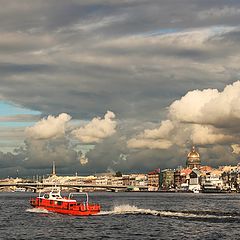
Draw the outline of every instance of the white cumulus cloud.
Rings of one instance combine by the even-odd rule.
[[[236,154],[240,154],[240,144],[234,144],[230,146],[232,147],[232,153]]]
[[[79,158],[80,164],[83,165],[89,164],[88,163],[89,160],[88,159],[85,155],[86,154],[82,154]]]
[[[211,126],[195,125],[194,124],[190,138],[194,144],[201,145],[223,143],[231,142],[237,139],[232,135],[227,134]]]
[[[135,138],[130,139],[127,143],[128,147],[131,148],[141,148],[160,149],[165,149],[169,148],[172,144],[171,141],[168,140],[170,132],[172,131],[174,127],[173,123],[169,120],[165,120],[167,121],[162,121],[162,122],[159,128],[155,129],[148,129],[144,130],[144,132],[140,134]]]
[[[240,140],[239,128],[240,116],[240,81],[237,81],[232,84],[228,85],[221,91],[214,89],[194,90],[189,92],[180,99],[173,102],[168,109],[168,115],[169,119],[161,122],[160,127],[151,130],[147,129],[135,137],[129,140],[128,145],[129,148],[138,148],[161,149],[168,148],[173,145],[177,145],[182,146],[188,142],[199,145],[212,145],[217,144],[235,146]]]
[[[117,123],[115,119],[115,115],[112,111],[107,111],[107,112],[104,117],[105,118],[96,117],[92,119],[89,123],[84,126],[79,128],[72,131],[72,134],[83,143],[97,143],[101,141],[103,139],[108,137],[112,135],[116,132],[116,129]]]
[[[218,92],[217,90],[207,89],[208,90],[199,91],[201,90],[196,90],[189,92],[179,100],[177,100],[171,104],[169,110],[170,118],[175,119],[179,121],[192,123],[196,123],[202,120],[202,110],[205,105],[206,104],[212,99],[217,97],[218,96]]]
[[[230,126],[234,125],[239,124],[240,116],[240,81],[236,81],[231,85],[227,85],[221,93],[216,89],[209,89],[201,91],[196,90],[189,92],[183,97],[179,100],[172,103],[169,109],[170,118],[183,122],[187,122],[201,124],[210,124],[216,126],[221,126],[225,125]]]
[[[71,116],[65,113],[63,113],[56,117],[50,115],[46,118],[44,118],[42,119],[33,126],[31,127],[27,127],[25,131],[27,137],[34,139],[49,139],[61,136],[65,134],[65,130],[66,124],[71,118]]]

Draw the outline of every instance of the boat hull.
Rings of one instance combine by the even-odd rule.
[[[100,205],[96,204],[78,204],[80,203],[75,204],[71,204],[71,202],[53,201],[46,200],[40,202],[39,199],[31,199],[30,202],[31,206],[41,209],[45,209],[48,211],[57,213],[62,214],[72,215],[79,216],[84,216],[95,215],[99,213],[100,211]]]
[[[59,209],[53,208],[42,206],[38,206],[34,208],[45,209],[48,211],[57,213],[62,214],[70,215],[81,216],[86,216],[95,215],[99,213],[101,211],[87,211],[89,210],[83,211],[71,210],[63,209]]]

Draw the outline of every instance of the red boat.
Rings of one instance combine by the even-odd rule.
[[[83,216],[94,215],[100,212],[100,205],[98,204],[89,203],[88,200],[88,194],[86,193],[70,193],[68,197],[62,197],[60,191],[61,190],[52,190],[51,192],[45,193],[41,196],[41,193],[39,193],[39,196],[35,198],[30,198],[30,203],[33,207],[38,208],[42,208],[52,212],[64,214]],[[77,194],[81,194],[86,196],[86,201],[81,202],[77,202],[77,200],[72,197]]]

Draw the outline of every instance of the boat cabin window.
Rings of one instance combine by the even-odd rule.
[[[44,194],[44,198],[48,199],[49,198],[49,194]]]
[[[54,201],[50,200],[50,204],[53,204],[53,202]]]
[[[57,205],[62,205],[62,203],[63,202],[59,201],[58,200]]]
[[[56,198],[60,198],[62,197],[58,194],[52,194],[52,197]]]

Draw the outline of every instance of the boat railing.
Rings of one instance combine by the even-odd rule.
[[[81,193],[75,192],[77,193],[70,193],[68,197],[70,200],[73,196],[74,195],[85,195],[86,197],[86,204],[88,204],[88,194],[86,193]]]
[[[46,190],[43,189],[39,191],[39,197],[43,197],[44,195],[44,194],[48,193],[50,195],[54,194],[55,195],[59,195],[61,198],[61,192],[60,187],[52,186],[51,190],[48,190],[44,189]]]

